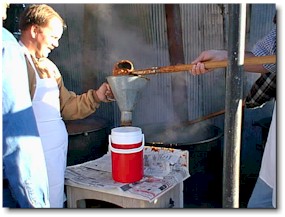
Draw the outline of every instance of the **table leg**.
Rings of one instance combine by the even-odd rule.
[[[69,186],[66,186],[67,200],[67,208],[86,208],[86,201],[83,199],[78,199],[76,196],[76,195],[73,190],[74,190],[74,188]]]

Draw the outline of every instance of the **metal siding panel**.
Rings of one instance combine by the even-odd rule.
[[[185,60],[191,63],[203,50],[214,49],[224,49],[224,37],[223,31],[224,25],[220,5],[216,4],[183,4],[181,6],[183,17],[182,23],[184,32]],[[218,69],[214,72],[199,76],[194,76],[189,73],[188,76],[188,108],[189,112],[188,116],[190,121],[199,117],[223,109],[224,105],[224,70],[222,69]]]
[[[151,75],[147,76],[150,80],[148,85],[141,98],[138,103],[134,112],[134,124],[140,124],[153,123],[173,120],[173,112],[171,94],[171,87],[170,83],[171,75],[163,75],[160,74],[156,75]],[[164,8],[164,4],[151,4],[145,9],[150,11],[147,18],[148,22],[143,24],[147,25],[142,27],[146,32],[147,37],[150,44],[151,45],[148,61],[143,62],[140,68],[149,68],[153,66],[162,66],[169,65],[169,61],[168,52],[165,17]]]

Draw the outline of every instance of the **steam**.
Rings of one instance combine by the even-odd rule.
[[[152,47],[152,43],[147,43],[145,38],[143,38],[141,27],[137,23],[133,23],[132,20],[136,19],[132,11],[128,10],[127,6],[112,4],[96,4],[96,10],[91,11],[91,13],[98,21],[96,30],[102,39],[102,42],[105,46],[104,50],[107,54],[105,59],[103,59],[105,67],[113,67],[113,65],[119,61],[124,59],[129,60],[134,63],[135,69],[138,69],[147,67],[156,66],[157,57],[162,56],[157,50]],[[108,73],[109,73],[113,70],[111,68]],[[140,17],[137,19],[145,19]],[[166,49],[165,52],[169,52]]]
[[[114,65],[121,60],[130,60],[134,65],[134,69],[143,69],[155,66],[164,66],[169,63],[166,29],[164,25],[163,5],[157,4],[86,4],[82,5],[69,5],[68,7],[60,5],[52,5],[63,17],[67,21],[68,29],[64,32],[63,37],[60,41],[60,46],[56,51],[61,49],[60,55],[55,55],[54,61],[60,63],[59,68],[63,73],[65,83],[71,84],[70,90],[74,90],[79,93],[76,88],[81,86],[83,78],[86,86],[94,86],[94,83],[99,86],[107,77],[111,75]],[[133,116],[133,123],[151,123],[163,120],[169,122],[175,120],[179,123],[179,116],[174,108],[180,105],[173,105],[173,88],[171,85],[171,73],[169,74],[161,74],[149,76],[150,81],[140,95],[139,99],[135,106]],[[108,110],[99,109],[96,113],[103,112],[103,116],[108,116]],[[88,79],[84,78],[79,72],[83,71],[84,75],[88,75]],[[184,103],[188,103],[186,99],[177,101]],[[84,65],[81,61],[85,61]]]

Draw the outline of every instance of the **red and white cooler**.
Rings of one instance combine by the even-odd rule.
[[[123,127],[119,127],[111,129],[111,135],[109,135],[109,147],[111,152],[112,168],[112,176],[115,181],[125,183],[131,183],[136,182],[142,179],[144,171],[143,148],[144,150],[144,135],[142,132],[141,128],[129,126],[125,126]]]

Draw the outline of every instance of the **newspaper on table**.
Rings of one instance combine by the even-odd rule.
[[[150,202],[152,202],[177,184],[182,182],[190,176],[188,168],[188,151],[183,151],[178,149],[162,148],[147,146],[144,149],[144,177],[138,182],[127,184],[125,183],[115,182],[112,177],[111,158],[111,153],[109,152],[99,159],[94,160],[81,164],[67,167],[65,174],[65,179],[78,184],[98,188],[104,188],[104,190],[117,189],[121,191],[141,196]]]

